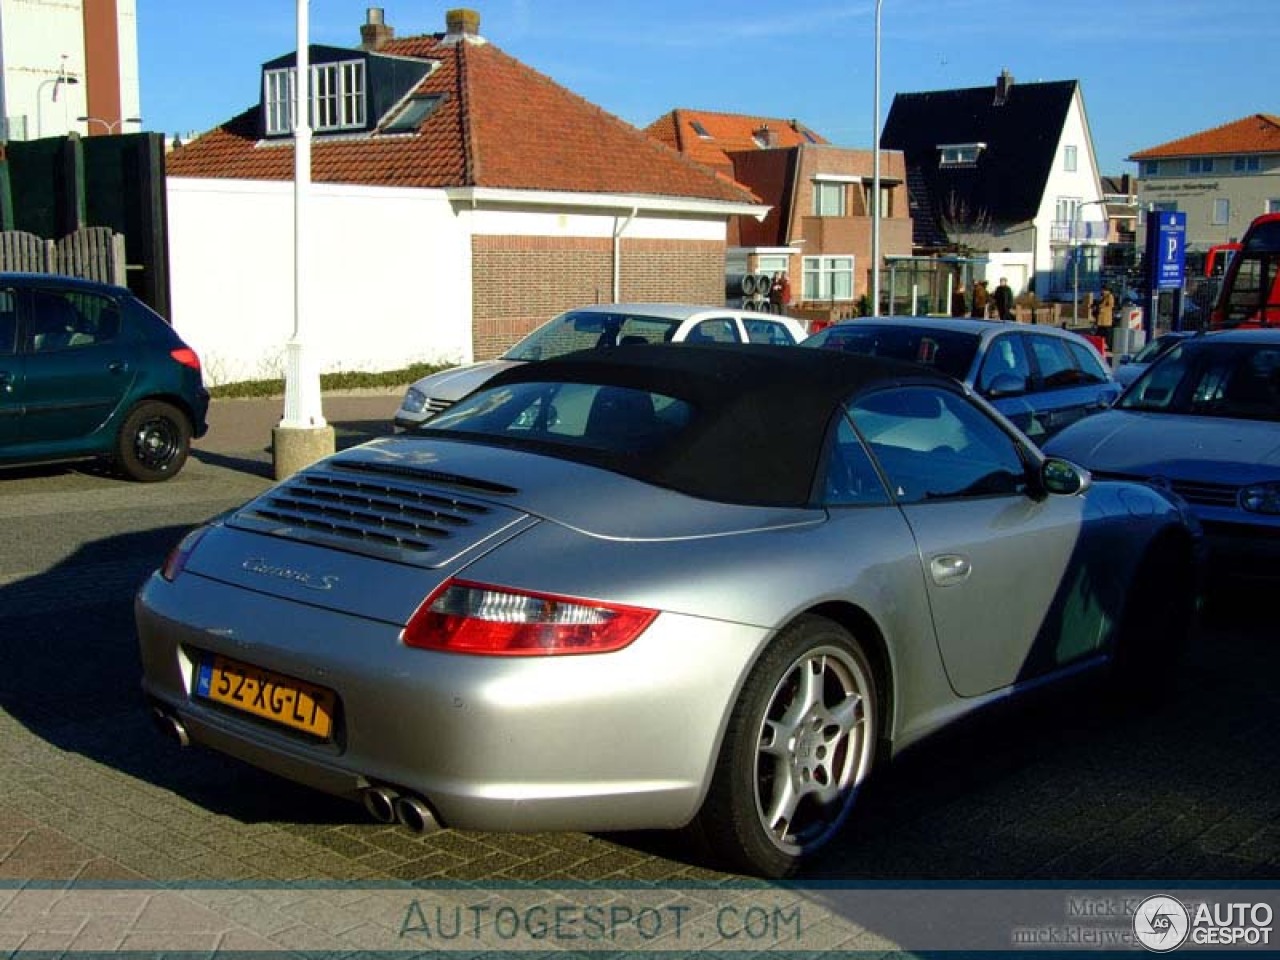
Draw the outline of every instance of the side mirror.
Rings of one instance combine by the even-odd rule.
[[[1093,479],[1088,471],[1066,460],[1054,457],[1048,457],[1043,461],[1040,471],[1040,479],[1043,489],[1051,495],[1072,496],[1082,494],[1090,488]]]
[[[1027,378],[1010,373],[1003,373],[993,377],[986,390],[987,397],[995,398],[1015,395],[1025,393],[1027,388]]]

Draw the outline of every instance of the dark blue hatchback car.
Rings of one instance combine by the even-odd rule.
[[[186,461],[192,439],[205,434],[209,396],[203,385],[200,360],[165,320],[122,287],[52,275],[0,274],[0,465],[33,464],[88,458],[107,458],[123,475],[142,482],[165,480],[175,475]]]
[[[1056,327],[967,319],[920,317],[883,317],[852,320],[831,326],[805,340],[802,345],[910,361],[929,366],[967,384],[1038,444],[1078,420],[1108,408],[1121,391],[1094,347],[1084,337]]]

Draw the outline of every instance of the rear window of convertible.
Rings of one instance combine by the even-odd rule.
[[[637,388],[570,382],[521,382],[480,390],[423,425],[422,434],[442,433],[488,439],[500,443],[560,448],[570,460],[576,451],[625,459],[658,452],[682,435],[693,419],[694,408],[686,401]]]

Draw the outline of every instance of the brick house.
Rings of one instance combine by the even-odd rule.
[[[678,154],[509,56],[479,35],[479,15],[469,10],[449,11],[445,33],[398,38],[373,7],[357,48],[310,46],[313,127],[309,304],[308,336],[321,370],[398,368],[414,361],[466,361],[493,357],[533,327],[572,305],[613,300],[722,302],[727,223],[738,215],[764,216],[766,209],[748,189]],[[174,324],[200,352],[213,382],[279,374],[293,313],[292,213],[293,201],[292,85],[295,55],[289,54],[262,65],[260,103],[170,154],[167,168]]]
[[[813,319],[828,320],[853,314],[858,299],[869,290],[871,262],[871,203],[874,152],[834,146],[812,129],[794,120],[676,109],[645,128],[652,137],[734,179],[771,206],[766,218],[737,216],[729,228],[728,274],[786,272],[790,278],[795,313]],[[881,255],[909,255],[912,251],[912,226],[907,200],[903,154],[884,150],[881,157]]]

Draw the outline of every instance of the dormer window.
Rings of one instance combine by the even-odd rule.
[[[365,128],[366,124],[366,67],[363,59],[311,65],[310,71],[311,89],[311,123],[315,131],[323,132]],[[264,100],[266,133],[270,136],[287,135],[293,133],[296,68],[264,70]]]
[[[977,142],[973,143],[939,145],[941,167],[972,166],[976,164],[982,151],[986,147],[985,143]]]

